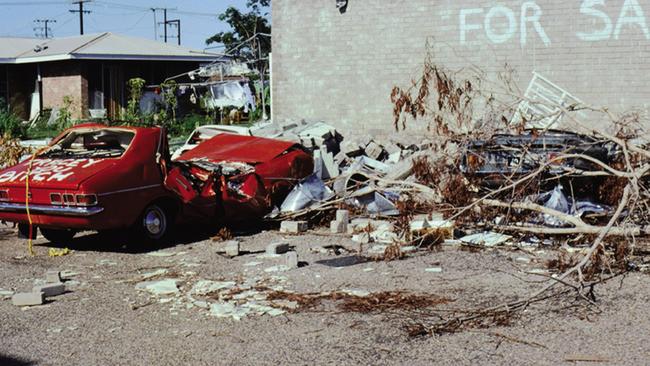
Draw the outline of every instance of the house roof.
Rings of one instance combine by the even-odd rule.
[[[70,37],[57,38],[47,40],[7,38],[0,37],[0,62],[9,63],[30,63],[77,59],[114,60],[143,60],[166,61],[213,61],[227,57],[220,54],[206,52],[146,39],[115,34],[110,32],[98,34],[92,34]],[[5,42],[8,46],[5,51]]]
[[[5,37],[0,37],[0,63],[5,62],[10,62],[26,50],[30,49],[42,42],[42,40],[31,38]]]

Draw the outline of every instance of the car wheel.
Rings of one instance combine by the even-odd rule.
[[[69,229],[51,229],[41,228],[41,233],[46,239],[52,243],[59,244],[68,244],[72,240],[76,233],[76,231]]]
[[[142,215],[139,225],[139,231],[144,237],[146,239],[150,241],[159,242],[163,240],[168,236],[170,229],[171,218],[167,210],[157,204],[152,204],[145,209]]]
[[[28,239],[29,237],[29,224],[18,224],[18,237],[21,238]],[[32,228],[32,238],[30,239],[35,240],[37,236],[37,234],[38,228],[34,225]]]

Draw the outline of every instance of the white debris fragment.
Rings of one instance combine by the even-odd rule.
[[[69,278],[77,276],[81,274],[81,272],[77,272],[68,270],[63,270],[65,271],[61,271],[60,274],[61,279],[69,279]]]
[[[251,261],[253,262],[248,262],[243,265],[247,267],[252,267],[257,266],[261,264],[263,264],[263,262],[257,261]]]
[[[155,295],[161,295],[178,294],[179,292],[177,285],[178,279],[164,279],[157,281],[148,281],[139,283],[136,285],[136,289],[143,290],[147,291]]]
[[[364,244],[368,244],[370,241],[370,237],[368,233],[359,233],[361,234],[357,234],[353,235],[352,240],[358,243]]]
[[[348,229],[348,225],[346,221],[333,220],[330,224],[330,232],[334,234],[347,233]]]
[[[442,273],[442,268],[440,267],[430,267],[432,268],[427,268],[426,267],[425,272],[430,273]]]
[[[308,223],[305,221],[284,221],[282,222],[281,223],[280,232],[283,233],[299,233],[304,232],[308,230]]]
[[[266,268],[264,271],[268,273],[275,272],[279,272],[288,271],[290,268],[288,266],[284,265],[276,265],[278,266],[274,266]]]
[[[8,297],[13,295],[14,293],[13,291],[0,289],[0,297]]]
[[[191,294],[200,295],[205,295],[210,293],[219,291],[225,289],[231,289],[236,286],[236,282],[232,281],[218,281],[204,280],[200,280],[193,286],[191,290]]]
[[[149,256],[160,257],[168,257],[176,255],[176,253],[167,251],[154,251],[156,252],[152,252],[145,254]]]
[[[34,292],[30,293],[17,293],[12,296],[12,301],[13,305],[18,306],[31,306],[44,304],[43,303],[45,299],[45,294],[42,292]]]
[[[141,276],[142,280],[147,280],[154,277],[166,274],[168,272],[167,269],[159,269],[154,271],[142,274]]]
[[[285,262],[286,266],[290,269],[293,269],[298,268],[299,261],[298,258],[298,254],[294,251],[285,254]]]
[[[340,209],[336,211],[336,220],[342,222],[348,223],[350,219],[349,216],[349,210],[346,210]]]
[[[367,290],[353,289],[344,289],[340,291],[351,296],[362,297],[366,297],[370,295],[370,292],[366,291]]]
[[[475,234],[469,235],[459,239],[461,242],[465,243],[479,246],[492,247],[500,245],[505,243],[512,239],[512,236],[507,235],[493,232],[483,232]]]
[[[61,273],[58,271],[54,270],[50,270],[45,273],[45,279],[46,283],[57,283],[61,282]]]

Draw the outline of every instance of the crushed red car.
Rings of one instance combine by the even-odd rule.
[[[0,171],[0,220],[18,223],[21,232],[26,235],[29,218],[51,242],[63,242],[71,239],[80,230],[100,231],[132,228],[145,239],[156,241],[166,238],[174,224],[199,220],[217,225],[227,222],[263,216],[282,200],[297,181],[313,171],[312,157],[300,146],[294,143],[249,136],[218,135],[179,157],[177,161],[171,161],[165,129],[157,127],[109,127],[99,124],[83,124],[66,130],[34,158]]]

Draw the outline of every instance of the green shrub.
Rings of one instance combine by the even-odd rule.
[[[72,122],[72,113],[71,109],[74,102],[71,96],[63,96],[63,106],[59,108],[59,113],[56,119],[56,124],[58,129],[62,130],[67,128],[71,126]]]
[[[21,138],[25,136],[27,128],[20,118],[12,113],[3,99],[0,99],[0,136],[6,135],[13,138]]]
[[[132,122],[140,120],[142,117],[140,111],[140,100],[143,94],[143,88],[145,84],[145,80],[140,78],[133,78],[128,80],[127,85],[129,92],[129,98],[124,118],[128,122]]]

